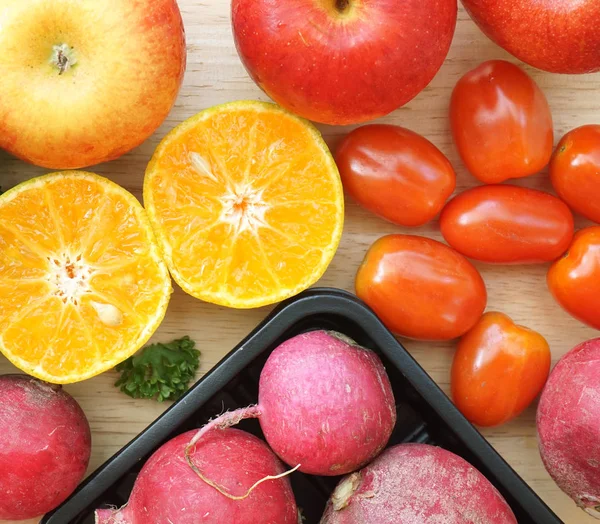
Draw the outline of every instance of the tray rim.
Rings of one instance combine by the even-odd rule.
[[[266,347],[271,345],[292,326],[306,318],[321,314],[342,316],[355,323],[369,335],[431,407],[455,432],[458,439],[491,471],[504,488],[530,515],[538,524],[564,524],[535,492],[499,454],[481,434],[459,411],[438,385],[385,326],[371,309],[355,295],[337,288],[317,287],[305,291],[279,304],[245,337],[187,391],[183,397],[174,403],[135,437],[102,464],[80,484],[74,493],[62,504],[43,518],[40,524],[65,524],[65,517],[74,518],[89,505],[89,501],[96,498],[114,483],[113,478],[120,478],[132,467],[156,448],[156,443],[165,440],[172,432],[178,420],[187,418],[256,358]]]

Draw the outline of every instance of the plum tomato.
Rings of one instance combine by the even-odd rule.
[[[495,60],[484,63],[461,78],[454,89],[451,99],[450,114],[452,133],[459,153],[468,170],[483,183],[499,183],[512,178],[519,178],[535,174],[543,169],[551,158],[553,146],[553,124],[550,110],[546,97],[534,81],[519,67],[503,60]]]
[[[595,222],[600,223],[600,125],[587,125],[575,129],[566,134],[559,143],[550,162],[550,178],[556,192],[574,211]]]
[[[579,230],[575,235],[567,253],[561,258],[553,263],[547,274],[547,283],[551,293],[559,304],[570,314],[584,323],[596,329],[600,329],[600,225]]]
[[[567,205],[555,196],[536,190],[509,185],[490,185],[476,187],[459,194],[446,205],[440,217],[440,226],[443,236],[450,245],[465,256],[484,262],[506,264],[550,262],[560,257],[568,248],[574,233],[574,221],[573,216]]]
[[[344,138],[337,150],[336,159],[344,187],[349,195],[362,206],[381,217],[401,226],[420,226],[432,220],[440,211],[455,189],[456,175],[450,162],[439,149],[422,136],[398,126],[373,124],[357,128]]]
[[[463,256],[451,248],[435,240],[423,237],[396,234],[382,237],[372,245],[358,271],[355,284],[357,295],[370,306],[391,331],[405,337],[426,340],[450,340],[462,335],[476,324],[486,307],[487,295],[485,284],[477,269]]]
[[[453,363],[451,375],[451,390],[452,398],[457,407],[470,422],[484,427],[500,425],[516,417],[530,405],[543,388],[549,374],[551,363],[551,353],[547,341],[538,333],[525,327],[517,325],[506,315],[498,312],[488,312],[482,316],[478,323],[460,339]]]

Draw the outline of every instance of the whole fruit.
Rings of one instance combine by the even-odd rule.
[[[0,375],[0,475],[0,520],[22,520],[32,518],[53,510],[71,494],[84,476],[90,458],[91,444],[90,429],[85,415],[75,400],[58,386],[51,385],[24,375]]]
[[[308,474],[332,476],[345,474],[354,471],[372,460],[387,444],[397,419],[393,390],[383,364],[375,352],[360,346],[346,336],[336,332],[319,330],[298,335],[282,343],[271,353],[260,374],[259,393],[260,424],[268,444],[282,460],[291,466],[301,464],[299,470]]]
[[[509,179],[525,177],[538,173],[549,163],[553,149],[553,123],[549,106],[544,94],[534,81],[522,69],[506,61],[496,60],[486,62],[464,75],[457,84],[451,96],[450,117],[453,137],[459,153],[468,170],[480,181],[489,184],[500,183]]]
[[[575,235],[567,253],[551,265],[547,274],[547,284],[552,294],[557,301],[566,311],[579,320],[596,329],[600,329],[600,225],[579,230]]]
[[[274,101],[298,115],[317,122],[339,125],[365,122],[387,114],[410,101],[429,84],[441,66],[448,52],[456,25],[457,0],[424,0],[399,3],[394,0],[232,0],[233,33],[240,57],[252,78]]]
[[[359,127],[344,138],[336,153],[336,160],[345,190],[361,205],[380,216],[396,224],[406,226],[420,226],[432,220],[440,211],[454,190],[456,183],[456,176],[451,164],[441,151],[425,138],[407,129],[391,125],[376,124]]]
[[[137,477],[127,504],[120,509],[109,508],[97,509],[95,524],[254,524],[260,523],[279,524],[298,524],[298,511],[289,479],[285,477],[261,482],[265,477],[283,475],[285,468],[264,441],[249,433],[236,429],[212,429],[196,442],[191,442],[198,432],[194,430],[181,434],[162,445],[145,464]]]
[[[346,477],[339,483],[327,505],[320,524],[518,524],[508,503],[484,475],[462,458],[442,448],[426,444],[409,443],[394,446],[383,452],[378,458],[361,470]]]
[[[488,185],[476,187],[461,193],[446,205],[440,217],[440,227],[445,240],[455,249],[464,255],[474,259],[490,263],[518,264],[549,262],[558,258],[568,249],[574,233],[574,221],[573,216],[567,205],[555,196],[536,190],[510,185]]]
[[[473,19],[486,35],[503,48],[521,60],[535,67],[549,72],[575,74],[595,72],[600,70],[600,34],[598,30],[598,21],[600,17],[600,3],[596,0],[463,0],[463,4]]]
[[[575,129],[566,134],[559,143],[550,162],[550,175],[553,186],[559,196],[563,200],[575,211],[595,222],[600,223],[600,125],[587,125]]]
[[[600,415],[600,339],[596,338],[578,345],[563,357],[556,365],[551,374],[541,397],[537,414],[538,441],[542,459],[549,473],[561,489],[566,493],[584,510],[595,517],[600,519],[600,426],[597,421]]]
[[[516,417],[532,402],[542,389],[550,372],[551,358],[550,349],[546,340],[538,333],[525,327],[517,325],[506,315],[496,312],[485,313],[477,324],[460,339],[453,361],[451,380],[452,398],[457,407],[470,422],[484,427],[500,425]]]
[[[186,61],[184,30],[176,0],[111,0],[76,2],[69,0],[3,0],[1,9],[0,64],[2,79],[0,83],[0,147],[28,162],[52,169],[75,169],[115,159],[139,145],[150,136],[165,119],[174,103],[182,81]]]
[[[427,340],[448,340],[461,336],[475,325],[483,313],[487,302],[487,293],[482,277],[474,266],[463,256],[453,249],[430,238],[398,234],[382,237],[372,245],[357,273],[355,286],[357,295],[371,307],[389,329],[399,335],[411,338]]]

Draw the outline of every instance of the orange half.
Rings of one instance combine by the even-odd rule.
[[[173,278],[187,293],[206,301],[234,308],[251,308],[270,304],[294,295],[312,285],[321,277],[335,254],[342,233],[344,210],[343,191],[337,167],[318,130],[309,123],[272,104],[242,100],[202,111],[173,130],[158,147],[147,169],[144,186],[144,202]]]
[[[38,378],[55,383],[71,383],[89,378],[113,367],[130,356],[148,340],[164,317],[171,291],[169,273],[162,260],[145,212],[135,197],[113,182],[94,174],[74,171],[46,175],[21,184],[0,197],[0,351],[20,369]]]

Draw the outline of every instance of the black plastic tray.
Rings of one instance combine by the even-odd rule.
[[[520,524],[558,524],[562,522],[460,413],[443,392],[383,325],[371,310],[351,294],[336,289],[312,289],[281,305],[183,397],[145,430],[89,477],[65,503],[41,521],[47,524],[94,524],[93,510],[99,507],[120,506],[127,502],[132,486],[141,467],[153,452],[169,439],[187,430],[199,427],[221,412],[256,403],[259,375],[268,355],[279,343],[299,333],[317,329],[332,329],[348,335],[364,346],[373,349],[381,356],[392,383],[397,404],[398,420],[389,444],[405,442],[420,442],[441,446],[463,457],[481,471],[499,490],[511,506]],[[295,473],[291,478],[298,505],[302,508],[306,524],[318,523],[329,495],[339,480],[335,477],[316,477]],[[257,420],[242,421],[239,427],[262,437]]]

